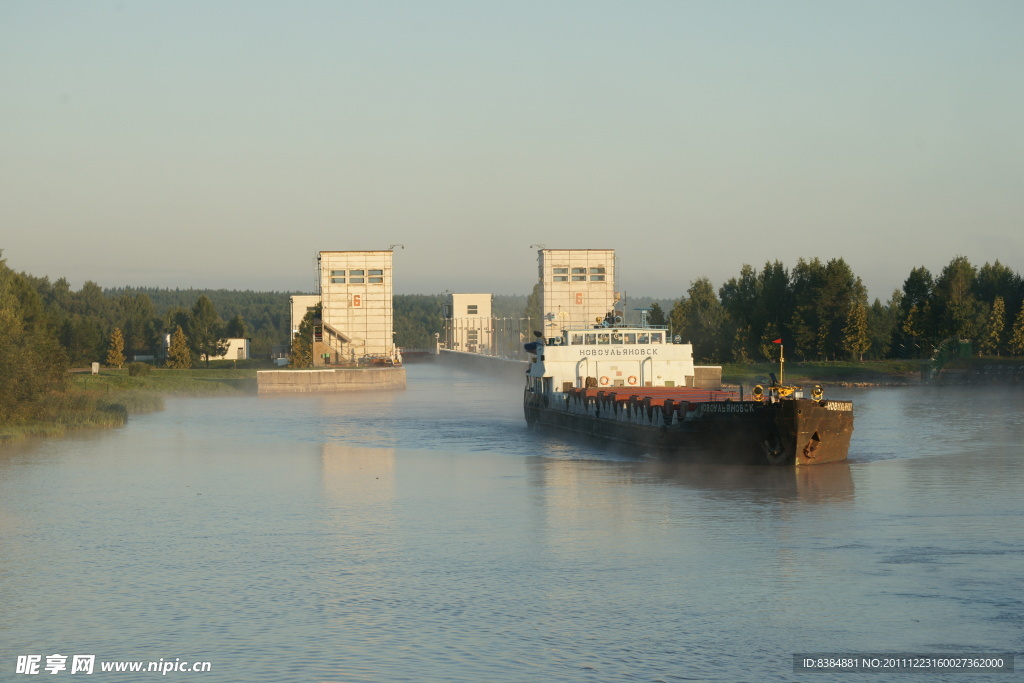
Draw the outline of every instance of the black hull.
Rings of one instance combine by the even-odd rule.
[[[583,409],[571,410],[569,400],[552,399],[527,391],[524,403],[526,421],[529,425],[580,435],[622,448],[638,455],[646,454],[683,461],[728,463],[732,464],[807,465],[842,461],[846,459],[853,428],[852,404],[844,401],[783,400],[774,403],[750,401],[715,402],[692,404],[685,418],[674,415],[663,416],[660,410],[629,410],[598,402]]]

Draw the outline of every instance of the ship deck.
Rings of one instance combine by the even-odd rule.
[[[594,400],[622,403],[634,402],[652,406],[660,406],[671,400],[673,404],[737,401],[743,400],[739,392],[728,390],[699,389],[687,387],[646,387],[623,386],[619,387],[593,388],[574,388],[567,391],[568,396],[588,402]]]

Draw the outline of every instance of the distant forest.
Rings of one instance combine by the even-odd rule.
[[[997,261],[976,268],[965,256],[954,257],[936,276],[924,267],[912,268],[901,289],[895,290],[886,302],[876,299],[869,303],[865,286],[844,260],[799,259],[791,270],[778,261],[766,263],[760,271],[745,264],[737,277],[732,278],[716,290],[708,278],[697,278],[664,318],[675,334],[694,343],[694,355],[704,361],[743,363],[770,359],[774,340],[782,339],[788,357],[798,360],[851,360],[905,358],[928,358],[945,347],[972,348],[972,354],[989,357],[1024,354],[1024,282],[1019,274]]]
[[[868,301],[865,286],[843,259],[801,259],[790,269],[777,261],[767,263],[759,270],[749,265],[717,289],[707,277],[693,280],[684,294],[675,300],[631,296],[620,306],[629,321],[637,320],[636,308],[650,308],[650,323],[668,325],[673,335],[694,344],[697,359],[710,362],[752,362],[769,358],[775,339],[782,339],[789,357],[796,360],[878,359],[927,357],[948,340],[969,341],[975,355],[1024,355],[1024,282],[1019,274],[997,262],[977,267],[958,255],[935,276],[924,267],[914,268],[887,301]],[[196,317],[202,314],[217,334],[251,338],[253,356],[268,358],[273,347],[289,345],[289,292],[263,292],[216,289],[103,288],[90,281],[74,292],[65,278],[54,280],[11,271],[0,257],[5,314],[46,333],[69,364],[79,366],[106,358],[115,327],[123,334],[125,356],[154,355],[164,335],[196,327]],[[442,311],[445,295],[394,295],[394,325],[399,347],[429,347],[444,327]],[[492,312],[496,318],[539,318],[538,289],[529,295],[494,295]],[[0,331],[11,340],[11,330]]]

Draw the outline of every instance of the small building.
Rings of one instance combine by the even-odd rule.
[[[290,325],[291,335],[288,342],[297,334],[302,321],[307,313],[314,310],[316,306],[320,304],[321,298],[319,294],[308,294],[304,295],[294,295],[289,298],[290,320]]]
[[[251,340],[247,338],[228,338],[224,340],[227,344],[225,352],[220,355],[210,356],[209,360],[248,360],[250,357],[250,348]],[[206,354],[200,354],[200,360],[204,362],[207,360]]]
[[[444,306],[445,328],[445,349],[490,355],[494,355],[492,304],[492,294],[450,294]]]

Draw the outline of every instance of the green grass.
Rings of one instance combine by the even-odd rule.
[[[920,380],[923,361],[913,360],[890,360],[857,362],[843,361],[821,362],[788,362],[785,366],[785,383],[848,385],[852,384],[883,385],[915,383]],[[723,381],[733,384],[750,384],[767,382],[769,373],[779,374],[779,364],[758,363],[749,365],[723,364]]]
[[[97,375],[82,373],[72,375],[72,385],[80,390],[111,393],[122,393],[131,392],[167,395],[204,396],[242,395],[256,392],[256,369],[213,369],[181,370],[155,369],[145,375],[131,377],[126,369],[104,369]]]
[[[129,415],[163,410],[165,396],[239,396],[256,393],[256,369],[224,369],[181,370],[155,369],[143,376],[130,377],[127,369],[105,369],[97,375],[82,373],[72,373],[68,391],[50,396],[36,411],[31,419],[12,424],[0,424],[0,441],[8,441],[31,436],[59,436],[71,429],[123,426]]]

